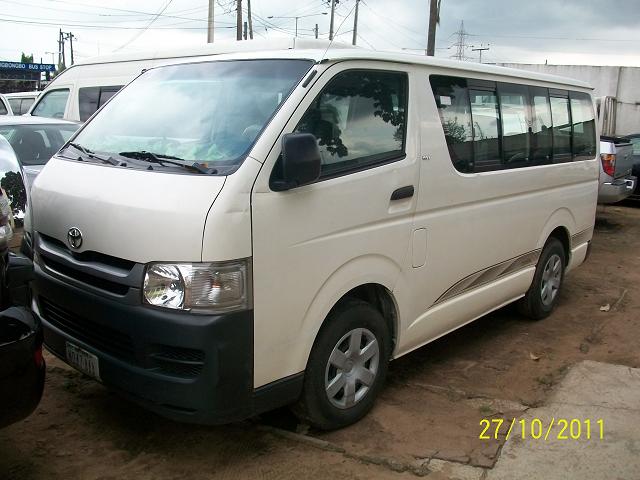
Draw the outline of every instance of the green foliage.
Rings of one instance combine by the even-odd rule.
[[[33,54],[29,55],[27,55],[23,52],[22,51],[20,63],[33,63]]]

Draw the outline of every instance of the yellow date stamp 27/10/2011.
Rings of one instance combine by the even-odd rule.
[[[516,435],[523,439],[544,440],[577,440],[584,439],[589,440],[593,439],[604,440],[604,419],[584,419],[558,418],[552,417],[548,422],[538,418],[528,419],[507,419],[497,418],[480,420],[481,431],[478,439],[485,440],[498,439],[500,435],[506,433],[506,440],[511,436]]]

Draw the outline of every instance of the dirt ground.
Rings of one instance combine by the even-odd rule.
[[[0,431],[0,478],[9,480],[69,478],[98,479],[132,478],[139,479],[280,478],[409,478],[427,474],[432,480],[448,478],[445,472],[429,472],[424,459],[442,459],[470,466],[492,468],[504,440],[489,441],[479,440],[481,418],[520,416],[528,407],[541,405],[569,365],[584,359],[640,367],[640,299],[637,294],[640,276],[640,209],[632,205],[599,209],[592,254],[587,263],[567,276],[555,314],[540,322],[530,322],[520,317],[512,307],[504,308],[392,363],[386,388],[371,414],[354,426],[331,433],[309,431],[283,409],[243,423],[219,427],[206,427],[178,424],[159,417],[127,402],[48,355],[46,392],[39,407],[29,419]]]

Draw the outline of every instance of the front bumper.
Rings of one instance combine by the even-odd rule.
[[[173,420],[208,424],[225,423],[248,417],[255,412],[253,384],[253,311],[238,312],[221,315],[194,315],[183,312],[168,311],[123,303],[69,284],[44,271],[40,266],[35,265],[35,273],[33,311],[42,321],[45,345],[55,355],[66,361],[66,342],[73,343],[98,357],[101,382],[145,407]]]
[[[637,179],[633,176],[619,179],[613,179],[610,181],[604,182],[600,184],[598,195],[598,204],[607,204],[616,203],[623,200],[633,194],[636,184]]]

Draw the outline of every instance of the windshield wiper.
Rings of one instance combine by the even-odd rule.
[[[131,158],[161,165],[168,164],[178,166],[187,169],[196,171],[205,174],[214,174],[218,171],[214,168],[209,168],[197,162],[189,163],[182,163],[187,161],[179,157],[169,155],[153,153],[143,150],[141,151],[136,151],[120,152],[119,155],[124,157]]]
[[[73,147],[81,152],[89,158],[94,158],[106,163],[117,166],[121,165],[121,162],[117,160],[110,156],[106,157],[99,156],[92,151],[81,145],[70,141],[68,145]],[[83,160],[82,157],[79,157],[80,160]]]

